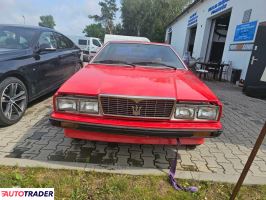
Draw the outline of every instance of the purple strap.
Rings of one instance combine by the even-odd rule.
[[[191,192],[197,192],[198,190],[198,188],[193,186],[188,187],[184,187],[178,184],[174,178],[175,176],[177,162],[178,156],[178,148],[175,149],[177,149],[176,152],[175,159],[172,161],[169,172],[169,179],[170,183],[175,189],[176,190],[180,191],[181,190]],[[179,146],[179,142],[177,139],[177,147]]]

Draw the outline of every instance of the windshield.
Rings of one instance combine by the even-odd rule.
[[[108,43],[103,49],[94,59],[92,63],[118,64],[137,65],[147,66],[154,67],[168,67],[176,69],[183,69],[185,68],[180,60],[171,48],[168,46],[149,44],[125,43]]]
[[[35,31],[31,29],[20,28],[14,27],[0,27],[0,48],[5,49],[24,49],[29,48],[32,42],[33,38],[35,34]]]

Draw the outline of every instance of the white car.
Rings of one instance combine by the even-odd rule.
[[[116,35],[109,34],[105,34],[104,40],[104,44],[105,44],[110,41],[135,41],[150,42],[150,40],[148,38],[144,37],[132,36]]]
[[[83,58],[87,57],[91,57],[95,55],[98,50],[102,47],[102,44],[99,38],[92,37],[76,36],[67,36],[82,50],[83,54]]]

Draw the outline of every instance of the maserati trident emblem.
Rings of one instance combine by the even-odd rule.
[[[140,112],[142,107],[141,107],[137,105],[133,106],[132,107],[132,114],[135,116],[140,116]]]

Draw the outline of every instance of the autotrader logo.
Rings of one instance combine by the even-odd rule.
[[[54,200],[54,188],[0,188],[0,200],[41,200]]]

